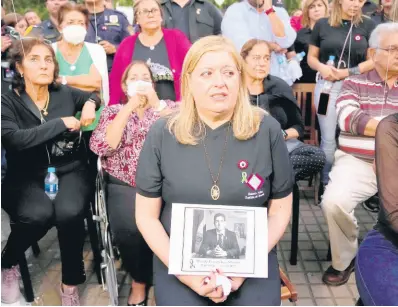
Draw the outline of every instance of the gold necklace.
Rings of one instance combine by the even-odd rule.
[[[216,178],[214,178],[213,172],[212,172],[210,164],[210,159],[205,142],[205,140],[203,140],[203,144],[205,153],[205,156],[208,168],[213,182],[213,184],[210,190],[210,196],[211,196],[213,200],[218,200],[220,196],[220,189],[218,185],[218,183],[223,163],[226,151],[229,133],[231,124],[229,122],[228,128],[225,139],[222,155],[220,161],[218,172]]]
[[[40,111],[41,112],[42,112],[44,116],[47,116],[48,115],[48,111],[47,111],[49,104],[50,96],[49,92],[46,100],[46,102],[43,108],[40,108],[38,105],[38,107]]]

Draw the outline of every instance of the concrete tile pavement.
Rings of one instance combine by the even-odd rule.
[[[289,264],[290,251],[291,227],[289,226],[278,246],[278,258],[280,264],[296,287],[298,291],[299,300],[295,303],[284,301],[282,306],[302,306],[307,305],[345,306],[354,305],[358,297],[354,274],[352,274],[348,284],[338,287],[330,287],[322,283],[322,274],[330,264],[326,259],[328,244],[328,238],[327,227],[320,208],[315,205],[310,193],[302,193],[300,204],[300,217],[298,263],[295,267]],[[38,243],[42,251],[37,258],[30,254],[28,260],[33,286],[37,299],[34,305],[60,305],[59,290],[61,275],[61,267],[58,243],[55,229],[53,229]],[[89,242],[87,241],[84,248],[84,258],[87,277],[87,282],[79,287],[82,305],[108,306],[108,295],[98,283],[93,268],[93,258]],[[376,220],[376,215],[366,211],[359,205],[356,212],[362,237],[372,227]],[[119,288],[119,305],[126,306],[131,280],[122,270],[118,274]],[[148,305],[155,306],[153,288],[151,288]],[[2,244],[4,247],[4,230],[2,224]],[[23,298],[19,304],[24,305]]]

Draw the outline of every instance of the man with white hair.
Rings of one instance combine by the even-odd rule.
[[[374,63],[374,69],[364,74],[357,74],[353,70],[352,76],[346,79],[336,103],[338,122],[341,132],[339,138],[339,147],[335,154],[335,160],[331,171],[329,175],[330,181],[325,190],[322,201],[322,209],[328,224],[332,256],[332,264],[323,275],[324,283],[334,286],[342,285],[348,281],[350,275],[354,269],[354,261],[358,247],[358,226],[354,214],[355,207],[377,193],[377,185],[376,176],[372,167],[374,157],[376,129],[381,119],[391,114],[398,112],[398,23],[388,23],[379,25],[372,33],[369,42],[370,47],[369,54]]]

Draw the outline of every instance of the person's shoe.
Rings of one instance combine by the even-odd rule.
[[[72,287],[64,288],[61,284],[61,290],[60,288],[61,294],[62,306],[80,306],[79,294],[78,293],[78,288],[76,287],[70,288]]]
[[[17,302],[20,298],[19,279],[20,275],[19,268],[18,266],[13,266],[12,268],[8,269],[2,269],[1,272],[2,283],[1,284],[1,299],[2,303],[8,304],[12,304]]]
[[[323,282],[328,285],[333,286],[339,286],[345,284],[348,280],[355,267],[355,258],[354,258],[348,267],[348,268],[343,271],[339,271],[335,269],[331,266],[326,270],[322,278]]]
[[[145,300],[137,304],[131,304],[127,303],[127,306],[147,306],[147,299],[145,299]]]
[[[325,186],[322,182],[319,184],[318,195],[318,204],[320,204],[321,203],[323,194],[324,194],[325,188],[326,184]]]
[[[364,209],[370,212],[375,213],[379,212],[380,211],[379,198],[377,194],[371,197],[362,204]]]

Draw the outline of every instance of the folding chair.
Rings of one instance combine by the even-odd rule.
[[[99,158],[97,163],[98,173],[96,180],[96,185],[95,206],[93,216],[93,220],[97,222],[97,231],[101,247],[101,254],[102,258],[101,269],[101,276],[103,289],[109,292],[109,304],[112,306],[118,306],[118,285],[116,271],[114,250],[112,244],[110,227],[108,219],[106,203],[106,189],[104,177],[100,160]]]

